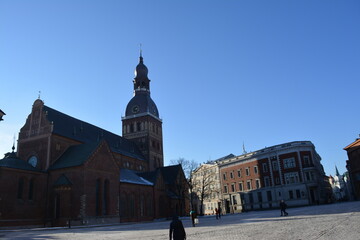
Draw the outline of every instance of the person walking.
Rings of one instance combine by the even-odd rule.
[[[219,213],[218,208],[215,208],[216,219],[218,220],[218,217]]]
[[[190,210],[190,215],[192,222],[193,227],[195,227],[195,219],[197,216],[196,217],[196,213],[193,209],[191,212]]]
[[[287,216],[288,214],[286,211],[287,205],[284,200],[281,200],[280,202],[281,216]]]
[[[222,210],[220,206],[219,205],[218,214],[219,219],[221,219]]]
[[[170,224],[169,236],[169,240],[186,240],[186,233],[181,220],[177,217],[179,216],[174,216],[172,221]]]

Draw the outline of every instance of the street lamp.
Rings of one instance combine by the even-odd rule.
[[[0,108],[0,121],[4,120],[3,119],[2,117],[5,115],[6,115]]]

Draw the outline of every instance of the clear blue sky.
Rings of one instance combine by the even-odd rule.
[[[0,155],[11,150],[13,138],[24,124],[39,90],[46,105],[77,118],[121,135],[121,118],[132,95],[132,82],[139,55],[139,44],[142,42],[144,61],[148,68],[151,81],[151,95],[158,107],[163,124],[165,164],[180,157],[201,162],[231,154],[241,155],[244,142],[247,151],[254,151],[265,147],[291,141],[306,140],[312,141],[321,157],[326,173],[334,175],[336,164],[340,172],[344,172],[347,156],[343,148],[355,140],[360,132],[359,120],[360,58],[360,1],[305,0],[263,1],[167,1],[84,1],[35,1],[1,0],[0,5],[0,108],[7,114],[0,124]]]

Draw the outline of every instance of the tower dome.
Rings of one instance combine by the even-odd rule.
[[[143,60],[143,58],[141,52],[140,53],[139,62],[135,70],[135,77],[133,81],[134,85],[134,90],[136,95],[137,90],[138,91],[145,91],[150,92],[150,80],[148,77],[148,68],[144,65]]]
[[[131,116],[142,114],[149,114],[159,118],[159,113],[155,102],[151,99],[150,94],[150,81],[148,77],[148,69],[145,65],[143,59],[141,51],[140,53],[139,62],[135,69],[135,77],[133,81],[134,85],[134,96],[129,102],[126,108],[125,115],[126,117]]]
[[[136,67],[135,72],[135,79],[138,78],[147,78],[148,73],[148,69],[145,64],[144,66],[143,59],[143,58],[140,54],[140,58],[139,63]]]
[[[145,168],[152,171],[159,167],[163,167],[164,165],[163,149],[162,130],[162,121],[159,117],[158,109],[155,103],[150,96],[150,81],[148,77],[148,69],[144,64],[142,55],[140,50],[139,62],[135,69],[135,77],[133,81],[134,87],[134,95],[127,105],[124,118],[122,116],[122,129],[124,138],[134,141],[142,152],[148,164]]]

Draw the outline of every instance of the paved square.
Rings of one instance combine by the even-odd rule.
[[[221,220],[216,220],[215,217],[208,217],[200,218],[200,224],[193,228],[189,219],[183,219],[184,226],[186,231],[188,240],[195,239],[211,240],[268,239],[278,240],[281,239],[294,239],[299,240],[318,239],[327,240],[332,239],[351,240],[360,239],[360,201],[334,204],[296,208],[288,208],[289,216],[285,217],[280,217],[280,210],[271,210],[251,212],[239,214],[222,216]],[[125,224],[112,226],[91,227],[81,228],[34,229],[7,231],[0,231],[0,239],[63,239],[82,240],[121,239],[126,240],[130,239],[137,240],[164,240],[169,239],[168,230],[170,221],[157,221],[150,223]]]

